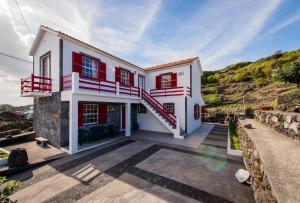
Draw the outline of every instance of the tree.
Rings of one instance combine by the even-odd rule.
[[[298,59],[298,60],[283,64],[282,66],[275,69],[275,76],[278,80],[286,82],[298,84],[297,85],[298,88],[300,84],[300,59]]]

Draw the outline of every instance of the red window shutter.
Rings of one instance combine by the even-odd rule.
[[[120,82],[120,68],[119,67],[115,67],[115,82]]]
[[[134,73],[130,73],[130,86],[132,86],[133,88],[134,84]]]
[[[157,76],[156,77],[156,89],[161,89],[161,76],[159,75]]]
[[[99,80],[105,81],[106,79],[106,63],[102,62],[99,62],[98,64],[99,74],[98,72],[99,76]]]
[[[171,84],[172,88],[177,87],[177,73],[172,73],[171,76]]]
[[[100,124],[106,124],[107,122],[107,104],[99,104],[98,109],[98,119]]]
[[[82,55],[78,53],[74,52],[72,52],[72,66],[73,72],[83,73],[82,72]]]
[[[82,103],[78,103],[78,127],[84,126],[83,125],[84,120],[83,107],[84,105]]]

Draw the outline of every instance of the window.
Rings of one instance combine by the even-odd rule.
[[[87,77],[94,78],[98,78],[98,61],[95,60],[84,56],[82,59],[82,75]]]
[[[165,74],[161,75],[161,88],[163,89],[170,88],[172,87],[171,80],[172,82],[171,78],[171,74]]]
[[[130,71],[123,69],[121,69],[120,72],[120,85],[127,86],[131,85],[130,84]]]
[[[107,108],[107,112],[110,113],[114,113],[114,106],[112,105],[108,105]]]
[[[195,104],[194,107],[194,119],[197,120],[200,118],[200,108],[199,104]]]
[[[146,107],[142,104],[138,104],[137,109],[139,114],[140,113],[146,113]]]
[[[98,123],[98,105],[96,104],[84,104],[83,109],[84,120],[83,123],[86,124],[93,124]]]
[[[43,77],[48,77],[49,79],[50,75],[50,52],[47,53],[40,58],[40,76]]]
[[[165,112],[169,114],[174,114],[175,112],[175,108],[174,103],[164,103],[163,106]]]

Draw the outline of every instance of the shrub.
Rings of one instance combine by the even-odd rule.
[[[0,194],[0,202],[3,203],[11,203],[14,201],[9,200],[8,196],[12,194],[19,186],[19,181],[15,181],[15,180],[7,182],[7,179],[4,177],[0,176],[0,187],[1,185]],[[7,184],[3,187],[2,188],[2,184]]]
[[[222,98],[220,96],[214,95],[204,95],[204,100],[207,105],[216,106],[218,106],[222,104]]]
[[[219,88],[215,86],[211,87],[208,88],[208,89],[210,93],[213,93],[217,94],[219,92]]]
[[[299,87],[300,81],[300,59],[297,60],[292,62],[291,62],[283,64],[282,66],[277,68],[275,71],[275,76],[278,80],[288,82],[297,84],[298,88]]]
[[[236,150],[241,150],[239,139],[239,138],[236,131],[236,121],[230,120],[229,125],[229,135],[231,143],[231,144],[230,148]]]
[[[265,78],[259,78],[255,80],[255,85],[256,83],[257,88],[260,88],[267,84],[267,82]]]
[[[215,75],[210,75],[207,79],[207,83],[209,84],[218,82],[219,81],[215,79],[214,76]]]

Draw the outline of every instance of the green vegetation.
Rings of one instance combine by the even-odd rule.
[[[0,202],[3,203],[13,203],[13,201],[9,200],[8,196],[12,194],[19,186],[19,181],[11,180],[13,181],[6,181],[8,180],[4,177],[0,176]]]
[[[5,152],[0,150],[0,158],[8,158],[9,154]]]
[[[213,94],[209,94],[211,95],[204,95],[203,98],[206,104],[212,106],[217,106],[222,104],[222,98],[220,96]]]
[[[217,94],[219,91],[220,90],[219,87],[215,86],[211,86],[213,87],[208,87],[208,90],[210,93]]]
[[[277,81],[283,81],[298,84],[300,83],[300,50],[294,50],[296,51],[284,52],[286,53],[277,52],[271,56],[264,58],[258,60],[254,62],[243,62],[231,65],[221,70],[217,71],[211,71],[204,73],[202,81],[203,85],[215,83],[223,84],[235,82],[235,83],[244,82],[255,82],[258,88],[259,88],[265,85],[273,83]]]
[[[231,143],[231,144],[230,148],[236,150],[241,150],[239,139],[239,138],[236,131],[236,122],[234,121],[230,121],[229,124],[229,135]]]

